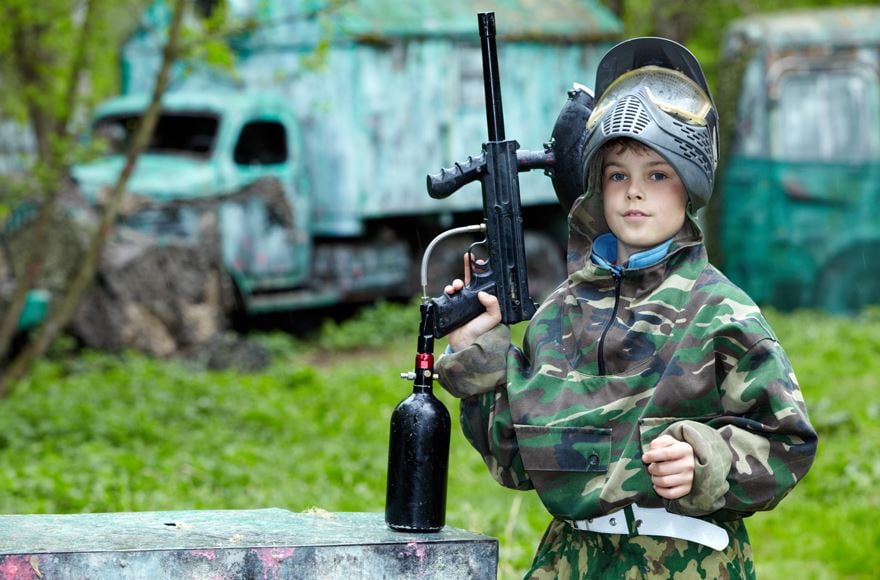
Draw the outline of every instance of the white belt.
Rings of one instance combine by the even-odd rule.
[[[670,537],[698,543],[719,551],[724,550],[730,541],[725,529],[717,525],[697,518],[673,514],[662,508],[644,508],[633,503],[632,508],[634,534]],[[601,533],[630,535],[624,510],[588,520],[564,520],[577,530]]]

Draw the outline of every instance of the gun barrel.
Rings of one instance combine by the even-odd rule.
[[[478,13],[478,19],[481,43],[483,69],[484,73],[484,84],[489,141],[505,141],[505,135],[497,53],[495,38],[496,32],[494,12]]]

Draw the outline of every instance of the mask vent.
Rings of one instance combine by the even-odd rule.
[[[708,175],[712,175],[713,169],[713,157],[711,144],[705,128],[697,129],[674,120],[673,124],[679,129],[681,137],[675,137],[674,140],[678,146],[679,152],[683,157],[697,163]]]
[[[620,133],[639,134],[649,125],[650,119],[639,99],[631,95],[623,98],[616,104],[612,113],[606,117],[602,124],[602,130],[605,135],[620,134]]]

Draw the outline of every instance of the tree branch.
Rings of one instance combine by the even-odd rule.
[[[85,17],[82,25],[79,30],[78,39],[75,45],[75,52],[66,85],[66,94],[58,121],[58,126],[61,138],[65,139],[71,134],[70,120],[76,107],[79,86],[88,60],[90,44],[88,40],[94,32],[98,0],[87,0]]]

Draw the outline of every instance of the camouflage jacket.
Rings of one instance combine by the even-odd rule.
[[[699,230],[690,218],[662,261],[642,269],[624,270],[620,276],[592,263],[589,256],[593,238],[607,229],[600,211],[582,198],[570,216],[569,276],[543,304],[528,325],[522,350],[511,345],[509,329],[500,325],[463,351],[441,357],[437,364],[440,384],[461,399],[462,428],[502,486],[536,490],[547,509],[557,517],[581,519],[607,514],[632,503],[688,515],[730,520],[774,507],[809,470],[818,443],[790,363],[760,311],[748,297],[709,263]],[[693,491],[676,501],[663,500],[654,492],[641,454],[653,439],[664,433],[691,444],[696,455]]]

